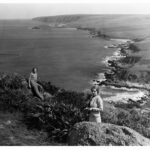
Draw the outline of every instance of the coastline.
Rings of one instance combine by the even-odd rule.
[[[145,99],[145,100],[148,98],[150,86],[147,84],[143,83],[141,84],[137,82],[130,80],[126,79],[122,79],[118,76],[121,71],[121,74],[124,74],[123,70],[124,71],[128,72],[130,67],[131,67],[140,60],[140,57],[134,56],[131,54],[136,53],[140,51],[140,49],[134,45],[134,43],[139,42],[144,39],[135,38],[137,39],[128,39],[112,37],[96,29],[92,28],[90,28],[76,27],[75,30],[84,30],[89,32],[90,37],[95,38],[101,38],[110,41],[114,41],[114,44],[109,45],[105,45],[104,48],[108,49],[115,48],[117,49],[114,51],[112,56],[106,56],[102,61],[102,62],[106,67],[107,68],[105,72],[103,72],[97,73],[97,77],[91,81],[90,82],[91,85],[98,85],[102,88],[101,94],[108,95],[107,97],[103,98],[105,101],[118,103],[117,102],[127,103],[131,98],[135,102],[139,101],[143,102],[142,104],[146,102],[142,100]],[[105,89],[108,88],[112,90],[108,91]],[[62,27],[61,28],[69,29],[71,28]],[[125,91],[121,93],[120,94],[120,90]],[[113,92],[110,91],[113,90]]]
[[[109,49],[112,48],[116,48],[112,56],[106,56],[104,60],[102,60],[102,61],[108,69],[109,70],[102,73],[98,73],[96,79],[92,80],[91,84],[94,85],[99,85],[101,88],[101,92],[102,96],[104,94],[109,95],[104,97],[104,101],[118,103],[129,103],[131,99],[134,102],[139,102],[141,106],[148,102],[147,101],[149,95],[150,85],[149,85],[145,83],[140,83],[124,78],[120,78],[119,75],[124,71],[128,72],[130,67],[137,63],[140,59],[139,57],[139,59],[135,56],[131,56],[131,54],[136,53],[140,51],[134,44],[135,42],[139,42],[140,41],[129,40],[131,39],[126,39],[110,38],[109,40],[116,42],[114,43],[116,44],[108,45],[107,45],[103,47]],[[111,90],[116,90],[116,92],[111,92]],[[110,91],[105,90],[109,87]],[[121,94],[120,90],[124,91]],[[129,74],[131,77],[132,73],[131,75],[129,71]],[[130,61],[127,60],[130,59]]]

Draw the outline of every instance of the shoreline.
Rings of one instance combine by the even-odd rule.
[[[143,105],[147,102],[148,96],[150,95],[149,91],[150,89],[150,85],[143,83],[141,84],[137,82],[129,81],[127,77],[127,79],[121,79],[120,81],[119,74],[121,72],[118,72],[123,70],[128,71],[130,66],[136,64],[140,59],[136,58],[136,56],[131,56],[132,53],[136,53],[140,51],[134,44],[135,42],[139,42],[140,41],[135,41],[128,39],[121,39],[115,38],[117,39],[111,38],[109,39],[112,41],[116,41],[114,42],[118,44],[114,44],[105,46],[103,47],[108,49],[111,48],[116,48],[112,56],[106,56],[104,60],[102,60],[108,70],[102,73],[98,73],[97,76],[97,78],[91,81],[92,86],[93,85],[97,85],[101,87],[109,88],[115,90],[113,89],[120,90],[124,90],[124,92],[122,93],[116,92],[116,94],[111,93],[104,91],[101,92],[102,94],[106,92],[108,95],[108,97],[104,98],[104,100],[111,103],[112,102],[118,103],[119,102],[124,103],[128,103],[130,99],[131,100],[135,102],[140,102],[142,106]],[[135,91],[134,95],[133,92],[131,95],[131,91]],[[130,62],[128,60],[130,57]],[[132,61],[134,63],[132,64],[131,63]]]

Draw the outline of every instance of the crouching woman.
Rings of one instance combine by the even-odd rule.
[[[101,123],[101,111],[103,111],[103,101],[100,95],[99,94],[99,87],[95,86],[91,88],[92,95],[92,99],[91,97],[89,105],[90,107],[86,109],[90,111],[89,117],[89,121],[91,122],[94,122]]]

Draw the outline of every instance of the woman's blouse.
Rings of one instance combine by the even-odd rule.
[[[35,73],[31,72],[30,75],[30,80],[33,81],[37,82],[37,73]]]
[[[101,95],[96,95],[98,96],[93,97],[90,103],[90,108],[99,108],[102,112],[103,108],[103,101],[101,97],[99,96]],[[96,116],[100,115],[100,111],[91,111],[91,114],[95,116]]]

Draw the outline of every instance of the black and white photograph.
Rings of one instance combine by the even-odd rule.
[[[0,1],[0,150],[2,146],[63,146],[67,147],[74,146],[129,146],[150,146],[150,2],[140,0],[138,1],[96,1],[73,0],[55,1],[14,1]]]

